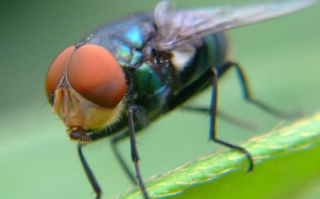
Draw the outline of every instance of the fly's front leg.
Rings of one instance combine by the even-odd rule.
[[[132,183],[136,185],[138,183],[136,179],[128,166],[125,162],[125,161],[120,152],[118,148],[117,147],[117,143],[122,140],[128,137],[129,135],[129,131],[126,131],[112,138],[111,142],[111,146],[112,150],[120,164],[122,168],[125,172]]]
[[[79,156],[83,167],[84,167],[85,172],[93,188],[95,193],[96,193],[96,199],[100,199],[102,194],[101,188],[100,187],[96,179],[87,162],[82,152],[82,148],[83,144],[78,144],[78,148],[77,146]]]
[[[251,155],[245,148],[235,145],[231,144],[216,138],[216,123],[217,103],[218,83],[218,77],[217,72],[215,68],[213,68],[212,71],[213,74],[212,79],[212,89],[211,106],[210,125],[210,139],[213,141],[233,149],[243,152],[247,157],[249,161],[249,166],[248,171],[252,171],[254,166],[253,161],[253,159]]]
[[[145,198],[145,199],[149,199],[149,196],[144,184],[140,170],[139,163],[140,158],[138,152],[137,148],[135,135],[136,135],[135,129],[134,118],[134,112],[138,110],[140,108],[136,106],[131,106],[128,108],[128,112],[129,130],[130,140],[131,148],[131,152],[132,160],[134,163],[135,168],[136,172],[136,176],[138,180],[139,185],[143,194]]]
[[[234,67],[239,77],[240,82],[245,100],[257,106],[263,110],[275,116],[283,118],[296,118],[301,116],[301,113],[297,112],[292,112],[288,113],[280,111],[258,100],[253,98],[250,92],[248,84],[245,75],[240,66],[238,63],[228,61],[222,67],[218,68],[217,71],[218,76],[222,76],[221,75],[232,67]]]

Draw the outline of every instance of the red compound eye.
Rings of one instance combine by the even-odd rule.
[[[74,46],[71,46],[62,51],[55,59],[51,65],[48,71],[45,82],[45,86],[47,97],[50,98],[54,93],[58,85],[66,71],[67,67],[73,52],[75,48]]]
[[[104,48],[96,45],[91,45],[87,44],[80,47],[74,54],[67,70],[67,77],[69,82],[73,89],[74,89],[85,98],[98,105],[104,107],[108,108],[112,108],[116,106],[123,98],[125,94],[126,90],[126,81],[124,73],[122,69],[118,63],[114,58],[111,53]]]

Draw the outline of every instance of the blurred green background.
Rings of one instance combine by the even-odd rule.
[[[44,80],[48,67],[56,55],[63,49],[74,44],[86,34],[108,21],[122,17],[137,11],[152,10],[158,1],[127,0],[109,1],[111,0],[45,1],[36,0],[26,1],[1,1],[0,12],[0,140],[0,199],[25,198],[67,199],[72,198],[83,199],[94,198],[94,194],[81,167],[76,151],[76,144],[69,141],[65,132],[65,127],[56,115],[50,113],[51,108],[44,95]],[[230,57],[243,65],[249,79],[254,96],[286,111],[299,109],[309,115],[319,110],[320,92],[320,26],[319,22],[320,4],[313,7],[282,18],[228,31],[231,43]],[[207,141],[210,117],[178,110],[163,117],[138,136],[142,172],[145,179],[153,175],[170,170],[188,161],[223,148]],[[275,127],[283,124],[283,120],[273,117],[242,100],[240,87],[233,71],[220,81],[219,92],[219,109],[244,119],[260,124],[259,129],[255,131],[244,129],[219,119],[218,124],[219,138],[241,144],[251,137],[260,135]],[[111,152],[109,139],[105,139],[86,147],[84,151],[88,161],[96,175],[104,192],[104,198],[110,198],[122,192],[131,185],[119,166]],[[303,181],[304,186],[297,187],[290,198],[315,198],[320,192],[320,164],[319,169]],[[213,5],[249,3],[258,2],[253,0],[220,0],[210,1],[206,0],[188,1],[175,1],[178,7],[202,7]],[[255,192],[254,185],[268,183],[268,178],[273,176],[272,171],[279,168],[277,162],[266,165],[264,178],[242,187],[242,191],[249,195]],[[189,103],[195,105],[209,105],[210,93],[206,92]],[[119,145],[130,165],[129,139]],[[224,183],[232,193],[234,183],[231,177]],[[283,176],[283,183],[296,180],[287,172]],[[270,188],[278,198],[285,198],[278,188]],[[313,158],[303,154],[294,161],[303,162],[305,158]],[[225,194],[219,193],[216,198],[222,198]],[[249,176],[243,173],[243,180]],[[251,178],[256,173],[250,173]],[[283,173],[287,170],[282,168]]]

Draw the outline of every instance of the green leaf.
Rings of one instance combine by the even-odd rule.
[[[146,183],[147,189],[151,198],[158,198],[176,195],[185,192],[184,194],[175,197],[180,198],[220,198],[233,198],[242,194],[247,198],[266,198],[275,197],[281,198],[286,195],[295,193],[297,189],[319,171],[320,157],[317,155],[319,150],[319,145],[316,145],[320,138],[320,112],[312,117],[299,120],[287,126],[272,131],[262,136],[251,139],[243,145],[253,156],[255,163],[255,170],[247,174],[243,171],[248,168],[248,161],[245,155],[237,151],[231,150],[227,150],[204,156],[193,162],[185,164],[162,175],[154,176],[149,179]],[[133,187],[121,195],[115,198],[128,199],[132,199],[143,198],[139,187]]]

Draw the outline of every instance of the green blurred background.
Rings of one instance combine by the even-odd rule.
[[[94,194],[81,167],[76,151],[76,144],[69,141],[65,132],[65,127],[56,115],[50,113],[51,108],[44,95],[44,80],[48,67],[56,55],[63,49],[75,43],[86,34],[108,21],[122,17],[137,11],[152,10],[158,1],[127,0],[109,1],[111,0],[45,1],[36,0],[26,1],[1,1],[0,13],[0,138],[0,199],[25,198],[67,199],[72,198],[83,199],[94,198]],[[320,92],[320,22],[320,4],[297,13],[278,19],[228,31],[231,43],[230,57],[243,65],[249,79],[254,96],[286,111],[299,109],[309,115],[319,110]],[[162,173],[198,157],[224,148],[208,142],[209,116],[201,115],[178,110],[162,118],[148,128],[138,138],[142,172],[145,179],[155,174]],[[260,124],[259,129],[252,131],[239,127],[222,120],[218,119],[218,131],[219,137],[228,141],[241,144],[251,137],[260,135],[284,123],[281,119],[273,117],[242,100],[240,87],[233,71],[220,81],[219,92],[219,109],[245,119]],[[84,152],[104,191],[104,198],[110,198],[122,192],[131,185],[119,166],[111,152],[109,138],[85,147]],[[319,170],[305,180],[310,183],[301,182],[306,186],[295,188],[291,198],[315,198],[320,192],[320,163]],[[178,7],[203,7],[211,5],[250,3],[259,2],[252,0],[220,0],[210,1],[206,0],[188,1],[175,1]],[[268,177],[273,176],[272,172],[259,181],[242,187],[243,193],[254,193],[253,185],[268,183]],[[209,105],[210,93],[206,92],[201,96],[191,101],[192,105]],[[130,165],[129,139],[120,144],[121,151]],[[272,163],[264,169],[269,172],[278,169],[277,163]],[[232,193],[233,179],[229,177],[226,185]],[[275,196],[283,198],[281,191],[274,188]],[[303,162],[306,155],[302,155],[294,161]],[[292,182],[289,172],[284,175]],[[224,194],[219,193],[216,198],[222,198]],[[244,179],[249,175],[242,174]]]

